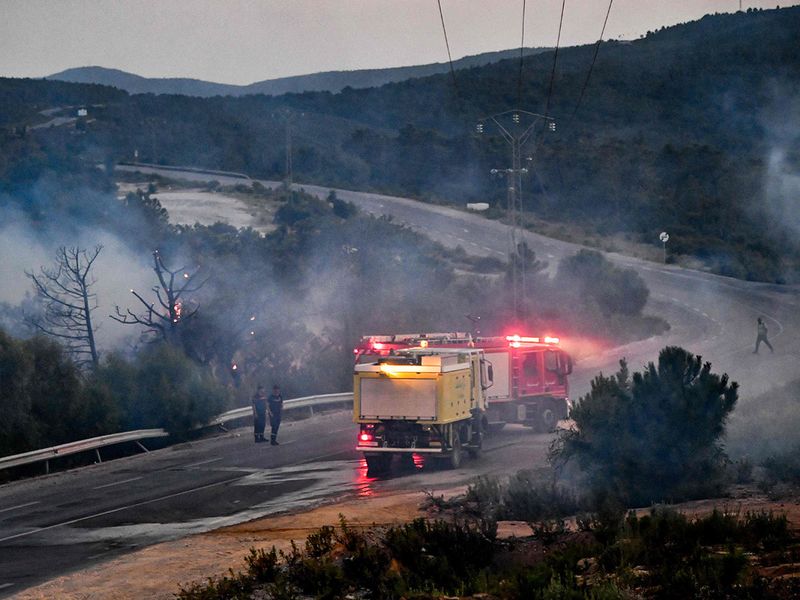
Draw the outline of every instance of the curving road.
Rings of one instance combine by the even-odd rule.
[[[152,543],[346,496],[366,496],[402,489],[436,489],[462,484],[481,473],[508,473],[543,462],[551,437],[513,426],[490,440],[482,457],[455,471],[439,471],[421,461],[413,473],[398,473],[381,480],[367,478],[364,463],[353,450],[356,431],[347,412],[336,412],[286,424],[281,433],[282,446],[254,445],[247,429],[152,453],[0,487],[0,596],[13,594],[29,586]],[[572,377],[574,398],[586,392],[593,374],[614,371],[620,357],[627,356],[633,369],[654,358],[665,344],[679,344],[712,360],[715,370],[726,371],[741,384],[741,403],[773,386],[798,378],[800,312],[797,288],[750,283],[610,254],[614,262],[637,269],[652,290],[647,311],[665,317],[672,326],[668,334],[584,357]],[[506,256],[509,230],[503,224],[458,210],[383,195],[337,190],[339,196],[374,214],[387,214],[450,247],[461,246],[472,254]],[[580,247],[527,232],[526,239],[539,256],[552,264]],[[776,353],[752,355],[755,318],[765,316]],[[303,186],[308,191],[325,197],[330,188]]]

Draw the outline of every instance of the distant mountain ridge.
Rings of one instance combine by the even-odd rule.
[[[174,94],[201,97],[224,96],[239,96],[255,94],[276,95],[314,91],[340,92],[345,86],[357,89],[375,87],[390,83],[449,72],[450,67],[447,62],[414,66],[346,71],[331,71],[259,81],[248,85],[224,84],[189,78],[149,78],[116,69],[94,66],[72,68],[45,77],[45,79],[70,82],[107,85],[132,93]],[[520,49],[512,49],[467,56],[453,62],[454,70],[486,65],[506,59],[519,57]],[[522,55],[527,56],[547,52],[550,48],[525,48]]]

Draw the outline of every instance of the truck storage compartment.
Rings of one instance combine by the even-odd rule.
[[[360,399],[360,419],[397,419],[436,420],[436,379],[400,379],[381,377],[379,378],[361,378],[359,391]]]

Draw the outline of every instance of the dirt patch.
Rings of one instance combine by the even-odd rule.
[[[159,188],[153,195],[168,212],[170,222],[174,225],[212,225],[219,222],[238,228],[251,227],[260,233],[265,234],[275,229],[272,219],[276,208],[274,203],[246,194],[216,192],[200,188],[182,188],[174,189],[170,184]],[[121,198],[126,194],[144,188],[143,184],[119,182],[118,193]]]

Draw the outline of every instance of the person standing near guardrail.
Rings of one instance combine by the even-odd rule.
[[[268,398],[263,385],[258,385],[257,389],[252,399],[254,426],[254,431],[255,443],[265,442],[264,433],[266,424],[266,420],[268,408]]]
[[[277,441],[277,436],[281,421],[282,414],[283,400],[279,387],[276,383],[273,387],[272,392],[268,399],[269,412],[271,429],[271,445],[275,446],[279,445]]]

